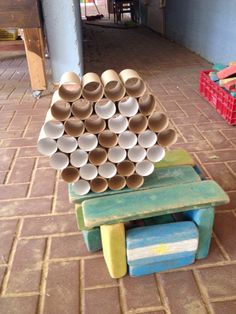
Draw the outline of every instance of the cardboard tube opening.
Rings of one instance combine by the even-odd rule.
[[[137,189],[142,186],[144,182],[144,178],[136,173],[126,178],[126,181],[128,188],[133,189]]]
[[[145,92],[146,90],[146,86],[144,82],[137,72],[134,70],[130,69],[126,69],[122,71],[121,71],[119,75],[120,75],[122,81],[126,89],[127,94],[133,97],[138,97],[142,96]]]
[[[89,72],[84,75],[82,79],[82,94],[84,98],[90,101],[96,101],[100,100],[103,96],[103,92],[104,92],[103,86],[99,77],[96,73]]]
[[[99,175],[105,178],[110,178],[115,176],[117,172],[116,166],[113,163],[107,162],[103,164],[98,167],[98,171]]]
[[[177,134],[175,130],[173,129],[166,129],[158,134],[158,144],[161,146],[165,147],[169,146],[173,144],[177,141]]]
[[[115,146],[117,143],[117,135],[115,133],[108,130],[105,130],[98,135],[98,140],[100,145],[106,148],[110,148]]]
[[[44,129],[46,136],[50,138],[57,139],[61,137],[63,135],[64,131],[64,126],[62,122],[55,120],[49,120],[51,121],[47,121],[44,125]]]
[[[67,101],[71,101],[70,102],[74,101],[80,97],[81,95],[81,86],[80,79],[76,73],[72,72],[67,72],[63,74],[60,81],[58,92],[60,97]]]
[[[68,167],[62,170],[61,175],[62,178],[65,182],[70,183],[77,181],[79,178],[79,170],[76,168],[69,166]]]
[[[55,140],[47,137],[44,131],[44,127],[41,128],[41,129],[37,143],[37,149],[41,155],[49,156],[53,154],[57,151],[57,144]]]
[[[138,114],[130,118],[129,123],[129,130],[133,132],[138,134],[146,130],[148,123],[148,122],[147,118],[143,115],[142,114]]]
[[[86,195],[90,190],[90,186],[89,182],[85,181],[87,180],[80,180],[82,179],[79,180],[73,184],[73,188],[76,194],[80,195],[83,196],[81,195]]]
[[[152,114],[155,109],[156,103],[155,98],[153,94],[146,94],[139,98],[139,110],[143,115],[147,116],[151,114]]]
[[[81,167],[85,165],[86,163],[87,165],[88,159],[88,153],[80,149],[77,149],[77,150],[70,154],[70,162],[72,166],[80,168]]]
[[[168,117],[163,113],[161,112],[155,112],[153,113],[152,113],[148,120],[148,125],[151,130],[155,132],[160,132],[164,130],[168,127],[169,121]]]
[[[72,104],[71,110],[73,115],[77,118],[81,120],[83,120],[89,118],[91,115],[93,110],[92,103],[89,101],[84,99],[80,99],[78,100]]]
[[[108,120],[108,126],[111,131],[117,134],[119,134],[123,132],[127,129],[128,125],[128,119],[126,117],[119,114],[116,115]]]
[[[134,163],[129,160],[125,160],[123,161],[117,165],[117,170],[118,174],[126,177],[131,175],[133,174],[135,170],[135,166]]]
[[[85,120],[85,127],[88,132],[93,134],[97,134],[102,132],[105,129],[106,125],[105,121],[100,117],[94,114],[95,115],[91,115],[88,119]]]
[[[104,71],[101,76],[101,79],[104,86],[104,90],[105,96],[113,101],[118,101],[124,97],[126,91],[119,77],[119,76],[114,70],[110,69],[105,71]]]
[[[126,96],[128,97],[124,97],[121,101],[120,99],[118,106],[119,111],[123,116],[130,117],[134,116],[138,111],[139,107],[139,105],[136,99],[137,98]]]
[[[90,163],[91,163],[97,166],[102,164],[106,162],[107,158],[107,153],[105,149],[99,147],[95,149],[91,151],[90,151],[89,155],[89,159]]]
[[[69,159],[67,155],[63,153],[59,152],[57,152],[51,156],[49,160],[50,166],[54,169],[58,170],[62,170],[66,168],[67,167],[69,163]]]
[[[137,137],[133,132],[129,131],[126,131],[120,134],[118,139],[118,143],[120,146],[121,147],[125,149],[129,149],[135,146],[137,142]]]
[[[157,135],[153,132],[149,130],[144,131],[146,132],[140,134],[138,137],[138,141],[139,145],[145,148],[148,148],[155,145],[157,141]]]
[[[84,125],[82,121],[75,118],[70,118],[64,123],[65,131],[68,135],[75,137],[77,137],[83,134],[84,132]]]
[[[128,158],[133,162],[140,162],[145,159],[146,155],[146,150],[142,147],[138,145],[135,146],[129,150],[128,151]]]
[[[117,146],[110,148],[108,151],[108,157],[109,161],[113,162],[114,163],[118,163],[123,161],[126,157],[126,150],[118,146]]]
[[[136,164],[136,170],[137,174],[139,174],[141,176],[149,176],[154,170],[154,166],[152,162],[148,160],[144,160]]]
[[[96,135],[88,133],[86,133],[81,136],[80,136],[78,140],[78,144],[81,149],[85,151],[91,151],[96,148],[98,144],[98,140]]]
[[[123,189],[126,185],[126,181],[124,177],[120,175],[117,175],[113,177],[108,180],[108,187],[112,190],[119,190]]]
[[[165,156],[165,149],[160,146],[156,145],[155,146],[148,148],[147,153],[147,159],[151,161],[152,162],[158,162],[162,160]]]
[[[84,165],[84,166],[80,168],[80,177],[83,179],[87,180],[91,180],[95,178],[97,176],[98,172],[97,167],[95,165],[89,164],[88,164]]]
[[[77,149],[77,144],[78,146],[77,140],[73,137],[68,135],[64,135],[58,139],[57,142],[57,146],[60,151],[66,153],[71,153]]]
[[[92,191],[96,193],[100,193],[106,191],[108,187],[108,184],[106,179],[101,177],[97,177],[90,182],[90,187]]]
[[[103,119],[108,119],[112,117],[115,113],[116,111],[116,107],[115,103],[108,99],[104,98],[100,100],[94,106],[96,114]]]
[[[71,107],[69,103],[63,100],[60,100],[51,105],[51,113],[52,115],[56,120],[63,121],[69,118],[71,114]]]

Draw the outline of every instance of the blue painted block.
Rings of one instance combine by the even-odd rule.
[[[198,247],[198,229],[194,223],[189,221],[182,222],[177,222],[159,225],[150,226],[131,229],[127,231],[126,239],[127,257],[127,262],[129,266],[142,266],[148,264],[154,264],[160,262],[164,263],[168,261],[183,259],[184,260],[189,257],[195,255]]]
[[[151,264],[147,264],[138,266],[129,266],[129,275],[132,276],[142,276],[158,272],[160,272],[185,266],[191,264],[195,261],[195,252],[187,257],[183,259],[184,258],[175,259],[177,260],[172,260],[161,262]]]
[[[205,258],[208,255],[211,241],[212,232],[214,220],[214,208],[212,207],[208,207],[206,208],[188,211],[184,212],[183,215],[188,219],[192,221],[198,226],[199,234],[199,244],[198,249],[196,253],[196,258],[199,259]]]
[[[93,252],[94,252],[98,251],[102,249],[101,237],[100,232],[100,228],[98,227],[95,228],[90,230],[83,230],[82,232],[85,243],[88,250],[88,251]]]
[[[219,81],[219,79],[216,73],[214,72],[210,72],[209,75],[210,79],[215,82]]]

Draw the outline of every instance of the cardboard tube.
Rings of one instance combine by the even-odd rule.
[[[105,178],[110,178],[115,176],[117,172],[116,166],[112,163],[111,162],[107,162],[102,165],[101,164],[98,168],[98,171],[99,175]]]
[[[78,144],[81,149],[85,151],[91,151],[96,148],[98,144],[98,140],[96,135],[88,133],[86,133],[81,136],[80,136],[78,140]]]
[[[77,168],[70,166],[66,167],[66,168],[62,170],[61,175],[62,179],[66,182],[69,183],[76,182],[79,178],[79,170]]]
[[[65,100],[71,102],[75,101],[77,99],[81,96],[81,84],[79,76],[76,73],[72,72],[66,72],[61,76],[58,92],[60,97]]]
[[[108,185],[107,180],[105,178],[99,177],[94,178],[96,179],[91,180],[90,185],[91,190],[96,193],[100,193],[105,191],[106,189],[107,191]]]
[[[134,116],[129,119],[129,130],[137,134],[144,132],[146,129],[148,124],[148,120],[147,120],[146,116],[145,116],[140,113]]]
[[[94,114],[95,115],[91,115],[88,119],[85,120],[85,127],[88,132],[93,134],[97,134],[102,132],[105,129],[106,125],[105,121],[100,117]]]
[[[158,136],[157,140],[159,145],[165,147],[169,146],[173,144],[177,141],[177,134],[175,130],[173,129],[166,129],[158,134]]]
[[[97,74],[92,72],[89,72],[85,74],[82,79],[82,94],[84,98],[90,101],[96,101],[100,100],[103,96],[104,89],[100,79],[98,75]]]
[[[69,118],[71,114],[71,107],[69,103],[61,98],[58,93],[58,90],[56,90],[53,95],[51,105],[51,113],[52,115],[56,120],[63,121]]]
[[[72,104],[71,110],[73,115],[77,118],[81,120],[83,120],[89,118],[92,113],[93,109],[92,104],[90,101],[84,99],[80,99],[78,100]]]
[[[109,130],[105,130],[98,135],[98,140],[100,145],[106,148],[110,148],[115,146],[117,143],[117,135]]]
[[[87,164],[88,160],[88,153],[80,149],[77,149],[77,150],[71,153],[70,156],[70,162],[72,166],[80,168],[86,164]]]
[[[113,101],[118,101],[124,97],[126,91],[118,75],[114,70],[110,69],[105,71],[104,71],[101,76],[101,79],[104,86],[104,90],[105,96]]]
[[[144,182],[144,178],[136,173],[126,178],[126,183],[128,187],[128,188],[132,189],[136,189],[142,186]]]
[[[73,188],[76,194],[80,195],[83,196],[81,195],[86,195],[90,190],[90,186],[89,182],[85,181],[87,180],[80,180],[82,179],[79,180],[73,184]]]
[[[75,118],[70,118],[64,123],[65,131],[68,135],[75,137],[78,137],[84,133],[84,129],[85,129],[83,121],[80,120]]]
[[[37,144],[37,149],[41,154],[46,156],[50,156],[56,152],[57,150],[57,144],[55,140],[47,137],[44,131],[44,129],[42,126],[40,133]]]
[[[124,177],[120,175],[117,175],[113,177],[108,180],[108,187],[112,190],[119,190],[123,189],[126,185],[126,181]]]
[[[128,151],[128,158],[133,162],[140,162],[145,159],[146,155],[146,150],[142,147],[138,145],[135,146],[129,150]]]
[[[122,81],[125,86],[127,94],[133,97],[138,97],[142,96],[145,92],[146,90],[146,86],[144,82],[137,72],[134,70],[130,69],[126,69],[122,71],[121,71],[119,75],[120,75]]]
[[[83,166],[80,169],[80,177],[83,179],[87,180],[91,180],[95,178],[97,176],[98,172],[97,167],[95,165],[89,164],[87,164]]]
[[[158,162],[162,160],[165,156],[165,149],[160,146],[156,145],[147,149],[147,159],[151,161],[152,162]]]
[[[67,167],[69,163],[69,159],[67,155],[63,153],[59,152],[57,152],[51,156],[49,160],[50,166],[54,169],[58,170],[62,170],[66,168]]]
[[[140,134],[139,133],[138,140],[138,144],[143,147],[146,148],[148,148],[155,145],[157,141],[157,135],[153,132],[149,130],[146,130],[146,131]]]
[[[52,116],[51,111],[50,109],[49,109],[46,116],[43,128],[44,128],[44,131],[47,137],[51,138],[56,139],[62,136],[64,132],[64,126],[62,122],[58,121]]]
[[[111,131],[117,133],[115,134],[119,134],[123,132],[127,129],[128,125],[128,119],[126,117],[119,114],[116,115],[108,120],[108,127]]]
[[[57,146],[60,151],[66,153],[71,153],[76,150],[78,145],[77,140],[73,137],[68,135],[64,135],[58,139],[57,142]]]
[[[121,100],[119,101],[118,108],[120,113],[124,116],[131,117],[135,115],[138,111],[139,107],[139,105],[136,99],[137,98],[126,96],[128,97],[125,97]]]
[[[160,132],[166,129],[169,123],[169,119],[168,118],[164,113],[155,111],[157,112],[155,112],[152,113],[148,120],[148,125],[150,129],[154,132]]]
[[[120,163],[118,163],[117,168],[117,170],[118,174],[123,176],[127,177],[133,174],[135,170],[135,166],[134,163],[129,160],[125,160]]]
[[[95,165],[97,166],[102,164],[106,162],[107,158],[107,154],[106,150],[100,147],[96,148],[94,150],[90,151],[89,155],[89,159],[90,163]]]
[[[153,94],[146,94],[139,98],[139,110],[143,115],[147,116],[151,114],[152,114],[155,109],[156,103],[155,98]]]
[[[139,174],[141,176],[149,176],[154,170],[154,166],[152,162],[148,160],[144,160],[136,164],[136,170],[137,174]]]
[[[123,161],[126,157],[126,150],[118,146],[117,146],[110,148],[108,151],[108,160],[114,163],[118,163]]]
[[[116,110],[116,106],[114,102],[106,98],[103,98],[96,103],[94,107],[96,114],[100,117],[104,119],[108,119],[112,117],[115,114]]]
[[[133,132],[129,131],[126,131],[120,134],[118,139],[118,143],[120,146],[121,147],[125,149],[129,149],[135,146],[137,142],[137,137]]]

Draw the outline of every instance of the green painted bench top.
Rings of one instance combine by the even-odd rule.
[[[180,184],[174,186],[151,188],[153,189],[133,191],[129,193],[125,193],[97,198],[84,201],[82,205],[84,223],[86,227],[91,228],[102,225],[128,221],[142,218],[155,216],[187,210],[193,209],[197,209],[208,206],[215,206],[227,203],[229,199],[227,195],[217,183],[208,179],[207,181],[204,181]]]
[[[146,178],[143,186],[138,190],[140,191],[150,189],[156,187],[166,186],[171,185],[178,185],[179,183],[188,182],[200,181],[201,180],[199,176],[191,166],[174,167],[159,169],[155,169],[154,173]],[[75,192],[71,183],[69,186],[69,196],[71,202],[79,204],[86,200],[92,199],[94,198],[99,199],[106,196],[129,193],[133,191],[127,188],[118,191],[114,191],[108,190],[102,193],[95,193],[91,192],[84,196],[78,196]]]

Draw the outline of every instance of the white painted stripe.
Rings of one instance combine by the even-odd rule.
[[[198,245],[198,238],[194,238],[196,239],[191,239],[177,242],[169,243],[163,243],[132,249],[128,249],[127,252],[128,259],[129,261],[133,261],[139,259],[147,258],[155,256],[160,256],[185,252],[195,251],[197,249]]]

